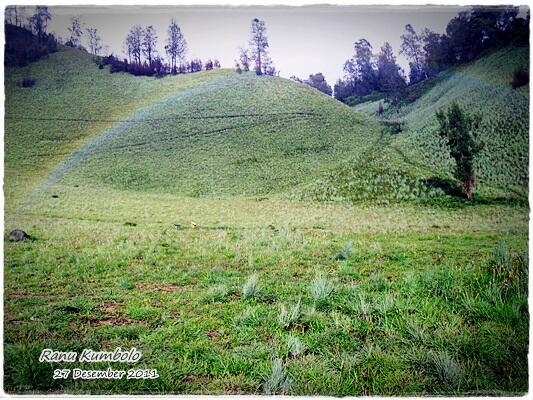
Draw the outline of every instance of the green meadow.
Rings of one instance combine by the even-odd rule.
[[[513,91],[510,84],[514,65],[523,64],[529,57],[527,48],[508,48],[489,53],[475,62],[443,72],[419,98],[399,109],[404,131],[393,134],[385,123],[397,117],[390,109],[378,116],[376,103],[365,103],[352,109],[309,87],[282,78],[241,74],[226,69],[160,78],[140,77],[99,69],[84,52],[63,48],[30,66],[37,84],[27,89],[18,85],[26,67],[5,69],[4,389],[9,393],[178,394],[403,395],[520,395],[528,392],[528,145],[529,85]],[[453,193],[452,161],[438,135],[434,111],[457,98],[469,109],[482,111],[486,147],[477,165],[479,181],[472,204]],[[109,351],[135,347],[144,355],[135,365],[38,362],[43,348],[80,352],[85,348]],[[157,369],[158,379],[83,380],[53,379],[53,370],[62,368],[107,369]],[[7,239],[12,229],[24,229],[32,238],[19,243]]]

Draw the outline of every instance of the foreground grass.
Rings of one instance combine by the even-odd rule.
[[[5,388],[8,392],[57,391],[72,393],[275,393],[336,395],[522,393],[527,391],[528,310],[527,305],[527,210],[516,207],[472,207],[454,212],[427,208],[367,208],[255,199],[189,199],[125,192],[120,199],[107,191],[85,193],[67,194],[58,190],[59,197],[42,199],[39,208],[6,217],[6,231],[15,227],[27,229],[34,239],[24,243],[5,242]],[[138,347],[144,355],[137,368],[158,368],[160,379],[140,381],[75,381],[52,380],[53,365],[37,362],[41,349],[49,347],[60,350],[112,350],[116,347]],[[196,230],[188,227],[191,220],[200,225]],[[116,199],[107,209],[105,199]],[[179,231],[171,223],[183,223]],[[91,369],[108,367],[96,364]]]

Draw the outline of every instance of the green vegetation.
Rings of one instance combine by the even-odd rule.
[[[487,54],[469,64],[447,70],[433,80],[432,89],[425,88],[423,94],[415,101],[400,107],[398,115],[394,107],[389,107],[379,117],[392,121],[399,119],[402,123],[402,133],[389,139],[390,150],[380,164],[385,166],[398,165],[393,171],[402,170],[410,176],[412,183],[406,185],[413,189],[420,180],[430,180],[436,184],[437,188],[450,192],[444,183],[452,177],[454,164],[448,154],[444,141],[438,136],[438,122],[434,112],[455,100],[469,112],[480,114],[482,119],[479,130],[480,138],[485,145],[474,164],[478,179],[478,186],[477,190],[481,197],[494,198],[502,197],[526,201],[528,186],[529,132],[528,128],[529,114],[529,84],[513,90],[512,83],[513,73],[517,68],[529,66],[529,50],[525,47],[508,47]],[[378,117],[378,102],[361,105],[358,109]],[[401,193],[410,192],[403,184]],[[345,190],[345,185],[337,190]]]
[[[442,164],[423,162],[439,155],[419,146],[406,147],[417,135],[414,104],[420,103],[421,117],[432,121],[425,141],[435,142],[434,109],[446,103],[456,91],[450,82],[465,71],[476,72],[487,63],[500,63],[492,57],[450,73],[450,78],[439,83],[452,92],[434,103],[436,86],[401,112],[409,129],[395,136],[372,117],[356,111],[302,85],[277,78],[222,70],[160,79],[111,73],[97,68],[85,54],[64,48],[31,66],[37,83],[31,89],[17,86],[24,69],[6,68],[5,181],[6,201],[5,234],[16,228],[29,232],[32,241],[4,242],[4,383],[6,392],[257,394],[390,395],[519,394],[528,391],[527,361],[529,324],[527,274],[528,207],[495,196],[505,192],[486,176],[503,171],[480,160],[480,196],[468,206],[432,183],[431,177],[448,178],[450,160],[442,155]],[[144,355],[134,368],[157,369],[160,377],[153,380],[52,380],[53,368],[122,369],[122,364],[39,363],[38,357],[44,347],[64,351],[109,350],[137,347]],[[499,78],[495,71],[491,82],[502,79],[486,100],[490,108],[510,91],[510,75]],[[513,118],[517,146],[527,142],[527,122]],[[521,159],[509,173],[524,193]],[[516,95],[528,99],[527,86],[513,90],[509,103],[522,104]],[[520,153],[527,161],[527,149],[503,147],[498,154]],[[522,49],[509,49],[500,55],[522,57]],[[515,118],[526,118],[526,109],[518,108]],[[471,86],[472,98],[482,99]]]
[[[90,54],[65,47],[28,67],[16,68],[6,67],[5,80],[6,103],[5,108],[5,168],[6,184],[5,189],[6,205],[8,209],[18,205],[30,192],[35,185],[42,180],[61,162],[82,145],[123,119],[129,117],[142,108],[175,95],[187,88],[194,87],[230,74],[223,70],[205,72],[176,77],[135,79],[127,74],[111,74],[106,69],[102,70],[95,67]],[[27,68],[31,68],[31,74],[36,82],[32,88],[23,88],[18,85],[25,75]]]

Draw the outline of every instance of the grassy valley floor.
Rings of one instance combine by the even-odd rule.
[[[34,236],[25,243],[5,242],[5,388],[8,392],[129,393],[191,393],[202,394],[283,392],[293,394],[353,395],[466,394],[510,394],[527,392],[528,313],[527,308],[527,209],[514,206],[468,206],[455,210],[410,206],[368,207],[255,198],[220,198],[204,199],[103,190],[74,192],[58,186],[53,196],[6,218],[6,230],[24,228]],[[52,380],[53,368],[114,369],[131,368],[118,363],[39,363],[38,356],[43,348],[80,352],[84,348],[112,350],[116,347],[139,349],[144,355],[135,368],[157,368],[160,378],[153,380]],[[182,223],[179,231],[171,224]],[[272,369],[280,361],[282,369]]]

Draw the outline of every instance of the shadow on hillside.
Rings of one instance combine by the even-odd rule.
[[[421,181],[426,185],[433,188],[440,189],[446,194],[455,198],[465,199],[465,196],[460,187],[456,183],[449,179],[438,177],[432,177]]]
[[[515,196],[504,197],[504,196],[491,197],[483,195],[475,195],[472,202],[467,201],[464,193],[459,185],[455,182],[453,180],[439,177],[432,177],[421,181],[427,186],[440,189],[447,195],[457,201],[456,206],[462,205],[466,206],[471,205],[509,205],[528,206],[528,199],[514,192]]]

